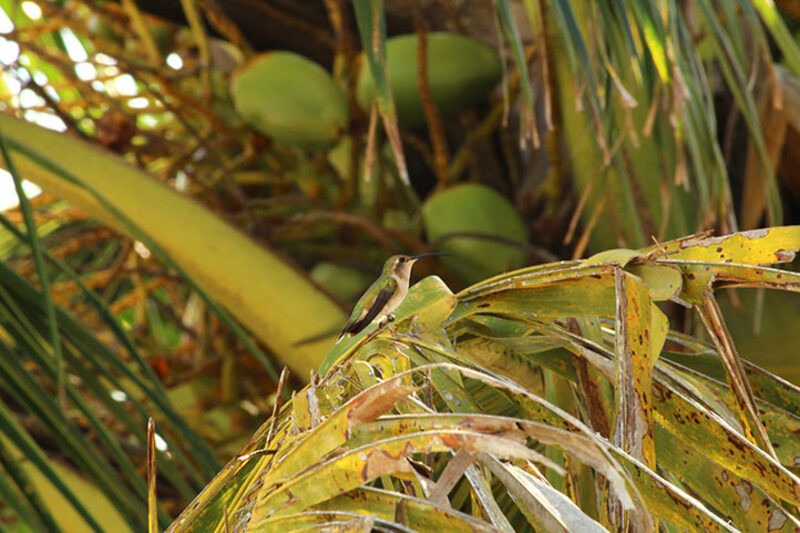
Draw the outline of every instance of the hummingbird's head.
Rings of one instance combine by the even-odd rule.
[[[386,262],[384,266],[384,274],[393,275],[402,279],[409,279],[410,277],[412,266],[419,258],[436,255],[446,255],[446,254],[431,252],[412,256],[406,255],[395,255],[390,257]]]
[[[417,261],[417,257],[405,255],[394,255],[387,260],[384,267],[384,271],[386,274],[393,275],[402,279],[406,279],[410,278],[410,275],[413,264]]]

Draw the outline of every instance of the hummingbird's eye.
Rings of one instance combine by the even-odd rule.
[[[404,257],[400,257],[398,261],[400,263],[404,263],[406,260],[406,258]]]

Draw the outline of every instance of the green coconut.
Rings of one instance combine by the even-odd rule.
[[[331,294],[335,297],[344,302],[351,302],[356,300],[369,285],[372,281],[372,277],[364,272],[351,267],[334,263],[323,261],[315,265],[309,273],[310,278],[323,287]]]
[[[427,77],[432,99],[442,116],[450,116],[485,99],[487,95],[497,84],[501,77],[501,64],[494,49],[478,41],[459,34],[440,32],[435,32],[427,34]],[[418,127],[425,123],[424,113],[420,97],[418,73],[418,37],[414,34],[395,37],[387,40],[387,67],[399,123],[407,127]],[[362,56],[361,67],[357,88],[357,99],[362,109],[369,110],[373,93],[373,82],[369,66]]]
[[[436,244],[436,250],[450,255],[441,258],[443,265],[465,282],[470,284],[494,275],[521,267],[525,264],[525,254],[522,244],[527,241],[525,226],[513,205],[495,190],[480,184],[464,184],[446,189],[431,196],[423,205],[423,221],[428,241]],[[462,233],[476,234],[482,236],[463,236]]]
[[[261,54],[236,70],[231,79],[231,92],[236,112],[256,129],[278,141],[310,149],[324,149],[333,145],[347,126],[347,103],[345,95],[322,67],[295,53],[282,51]]]

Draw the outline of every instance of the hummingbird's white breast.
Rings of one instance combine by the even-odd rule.
[[[372,322],[377,322],[384,318],[391,313],[400,305],[407,295],[409,287],[409,281],[408,279],[393,273],[392,278],[397,282],[397,288],[394,294],[392,295],[382,311]]]

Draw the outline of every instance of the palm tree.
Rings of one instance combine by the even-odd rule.
[[[790,166],[800,55],[787,26],[795,20],[768,1],[681,2],[410,2],[229,2],[183,0],[177,17],[165,2],[0,1],[7,31],[2,82],[8,114],[0,115],[0,148],[20,198],[19,210],[3,212],[0,275],[0,416],[3,522],[42,530],[162,527],[209,529],[316,527],[581,530],[586,529],[795,529],[798,388],[739,357],[733,342],[764,351],[749,319],[729,328],[725,316],[753,317],[780,340],[793,333],[795,273],[770,266],[791,260],[800,243],[796,228],[779,226],[797,212]],[[333,344],[348,309],[390,252],[449,252],[408,295],[393,325]],[[727,233],[764,225],[772,230],[679,238],[711,228]],[[31,201],[22,192],[27,179],[46,191]],[[739,286],[758,289],[732,291],[718,301],[715,290]]]

